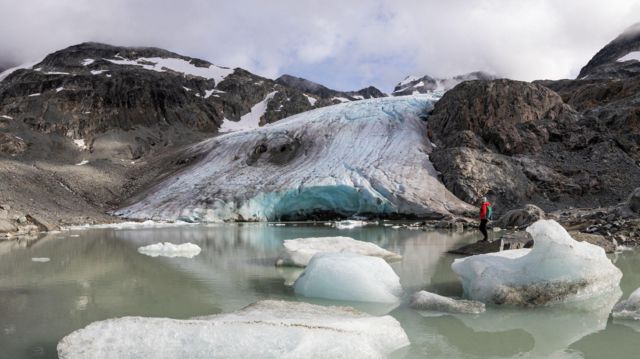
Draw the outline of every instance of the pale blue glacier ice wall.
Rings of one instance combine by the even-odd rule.
[[[335,105],[299,114],[276,123],[252,130],[230,133],[207,140],[192,147],[190,154],[204,154],[202,160],[159,184],[148,192],[141,201],[120,210],[117,214],[131,218],[167,220],[213,221],[303,219],[314,215],[367,216],[408,216],[426,218],[438,218],[475,209],[452,195],[438,179],[438,174],[429,160],[432,147],[426,133],[425,117],[435,101],[433,97],[421,95],[402,97],[373,99]]]

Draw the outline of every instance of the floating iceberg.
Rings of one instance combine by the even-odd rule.
[[[384,249],[373,243],[361,241],[348,237],[316,237],[312,238],[305,238],[285,240],[283,244],[286,252],[277,260],[276,264],[283,266],[294,266],[303,267],[307,266],[312,257],[317,253],[334,252],[346,252],[382,258],[387,261],[394,261],[401,260],[402,256]]]
[[[159,318],[126,317],[95,322],[66,336],[57,345],[58,354],[61,359],[142,358],[275,358],[384,358],[394,351],[410,344],[406,334],[398,322],[390,316],[374,317],[346,307],[325,307],[304,303],[277,301],[261,301],[233,313],[183,320]]]
[[[477,314],[485,312],[485,307],[484,303],[466,300],[458,300],[446,297],[433,293],[425,291],[421,291],[412,295],[409,306],[413,309],[431,312],[446,313],[460,313]]]
[[[426,218],[435,218],[474,211],[473,207],[456,198],[441,182],[428,156],[432,149],[422,117],[432,107],[433,101],[423,96],[407,96],[356,101],[308,111],[256,129],[217,136],[190,147],[186,152],[187,156],[200,159],[176,175],[166,178],[141,196],[141,200],[117,211],[117,215],[139,219],[174,220],[182,219],[192,222],[250,221],[271,221],[362,216],[393,217],[408,215]]]
[[[318,253],[310,260],[307,267],[294,284],[295,293],[307,297],[322,298],[336,300],[383,303],[395,303],[399,302],[403,293],[399,278],[387,262],[381,258],[367,256],[351,253]]]
[[[358,227],[362,227],[366,225],[368,223],[367,222],[359,220],[345,220],[341,221],[336,221],[335,223],[335,227],[339,229],[350,229]]]
[[[619,319],[627,319],[636,320],[640,321],[640,287],[631,294],[627,300],[624,300],[618,303],[614,306],[612,314],[614,318]]]
[[[158,243],[141,247],[138,248],[138,252],[145,255],[153,257],[163,256],[164,257],[179,257],[192,258],[197,255],[201,252],[201,248],[197,245],[192,243],[174,244],[167,242],[162,243]]]
[[[618,289],[622,272],[610,262],[602,248],[588,243],[575,241],[560,224],[552,220],[539,220],[527,228],[534,240],[535,246],[531,249],[520,249],[473,256],[455,260],[451,267],[461,280],[465,295],[472,299],[488,303],[526,305],[541,305],[583,299],[606,292]]]

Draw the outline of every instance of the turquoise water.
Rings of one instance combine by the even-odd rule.
[[[374,314],[389,314],[398,319],[410,338],[412,346],[393,354],[399,358],[636,358],[640,351],[640,325],[611,321],[608,308],[619,298],[605,297],[580,306],[527,309],[490,308],[479,316],[458,315],[424,316],[402,305],[397,307],[313,300],[297,297],[286,283],[296,277],[296,269],[277,268],[273,265],[285,239],[341,235],[372,242],[403,255],[404,261],[391,264],[408,294],[423,289],[451,296],[460,296],[463,290],[449,266],[456,256],[445,253],[451,248],[477,240],[480,234],[414,230],[375,226],[340,230],[322,225],[299,224],[279,227],[262,224],[224,224],[224,225],[131,229],[94,229],[51,234],[32,242],[0,242],[0,358],[56,358],[56,344],[63,336],[94,321],[128,315],[182,318],[233,311],[261,299],[303,300],[323,304],[351,305]],[[137,253],[137,247],[164,241],[175,243],[191,242],[199,245],[203,251],[194,258],[153,258]],[[610,257],[624,273],[621,286],[624,298],[640,285],[640,254],[636,252],[621,252]],[[49,262],[34,262],[31,258],[49,258]]]

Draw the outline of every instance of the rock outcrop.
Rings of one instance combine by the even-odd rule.
[[[457,197],[474,204],[480,196],[487,194],[493,199],[496,212],[500,213],[532,203],[547,211],[569,207],[593,207],[617,203],[640,184],[640,169],[634,157],[618,144],[614,134],[598,130],[591,118],[565,103],[560,95],[539,83],[529,83],[507,80],[465,82],[446,93],[434,108],[428,122],[431,139],[438,146],[431,155],[434,165],[442,174],[443,182]],[[629,176],[618,176],[622,170]]]
[[[511,210],[502,215],[494,224],[496,226],[502,228],[518,228],[520,229],[525,228],[537,221],[537,220],[545,218],[545,212],[535,205],[528,204],[524,208]]]
[[[607,79],[632,77],[640,74],[640,22],[627,29],[615,39],[600,50],[581,70],[578,76],[579,79],[584,79],[605,78]]]

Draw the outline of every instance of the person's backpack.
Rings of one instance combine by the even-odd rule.
[[[492,220],[493,210],[492,206],[488,205],[487,208],[487,213],[486,217],[488,220]]]

